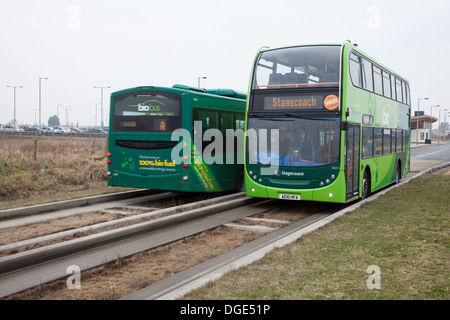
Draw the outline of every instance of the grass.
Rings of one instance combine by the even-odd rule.
[[[124,189],[107,188],[105,139],[85,139],[46,137],[37,139],[36,160],[32,160],[35,148],[34,137],[6,137],[0,137],[0,157],[4,157],[5,173],[0,172],[0,210],[16,207],[87,196],[122,190]],[[45,175],[41,176],[41,157],[44,157]]]
[[[229,273],[220,279],[186,295],[185,299],[320,299],[449,299],[450,272],[448,267],[450,261],[448,189],[450,191],[450,177],[442,175],[425,175],[389,192],[376,200],[363,205],[358,209],[336,220],[317,231],[304,236],[293,244],[274,250],[262,259],[248,266]],[[367,283],[369,275],[367,268],[373,265],[380,267],[380,289],[369,289]]]

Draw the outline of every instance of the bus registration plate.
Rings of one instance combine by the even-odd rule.
[[[280,194],[279,197],[279,199],[290,200],[300,200],[300,196],[298,195],[282,194]]]

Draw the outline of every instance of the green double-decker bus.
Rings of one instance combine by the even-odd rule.
[[[372,192],[398,181],[409,172],[410,158],[410,92],[408,80],[376,61],[348,41],[343,44],[304,45],[272,49],[266,48],[259,51],[256,57],[251,78],[246,116],[246,138],[245,173],[246,195],[255,197],[344,203],[366,197]]]
[[[243,159],[243,142],[237,144],[235,135],[226,136],[227,131],[241,130],[243,137],[245,118],[246,95],[230,89],[221,89],[207,90],[175,84],[172,88],[148,86],[126,89],[111,94],[110,125],[108,140],[108,185],[139,188],[193,192],[217,192],[243,188],[243,161],[235,161],[240,154]],[[223,149],[219,143],[228,139],[233,139],[232,143],[224,144]],[[205,136],[209,137],[204,141]]]

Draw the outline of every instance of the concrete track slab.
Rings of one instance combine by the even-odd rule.
[[[204,231],[244,217],[266,211],[267,207],[257,204],[253,204],[222,212],[213,216],[209,216],[180,224],[143,235],[131,238],[119,244],[114,244],[106,245],[81,253],[72,255],[58,260],[57,263],[52,262],[44,263],[17,273],[10,274],[6,274],[0,278],[0,297],[4,297],[11,294],[43,283],[70,276],[67,272],[67,268],[74,265],[79,267],[82,271],[122,258],[127,257],[133,254],[151,249]]]

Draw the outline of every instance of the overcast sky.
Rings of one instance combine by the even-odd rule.
[[[83,126],[100,124],[100,105],[96,114],[95,104],[100,103],[101,91],[92,86],[111,86],[104,93],[105,124],[109,108],[109,96],[111,92],[141,85],[170,86],[176,83],[197,86],[198,76],[204,76],[200,86],[208,88],[228,88],[246,92],[252,63],[256,53],[262,46],[274,47],[307,43],[334,42],[341,43],[347,39],[358,44],[360,49],[409,80],[411,88],[413,111],[417,110],[418,98],[429,97],[429,101],[420,101],[420,109],[429,114],[431,105],[442,105],[441,109],[433,107],[433,115],[439,118],[439,111],[450,107],[445,97],[448,90],[450,70],[450,43],[448,36],[450,29],[450,1],[446,0],[369,0],[317,0],[313,1],[293,0],[169,0],[163,1],[145,0],[3,0],[0,5],[0,125],[13,120],[13,89],[6,86],[24,86],[16,90],[16,117],[19,124],[34,124],[38,118],[39,96],[39,78],[49,78],[42,81],[42,122],[47,123],[49,117],[56,114],[58,104],[61,123]]]

